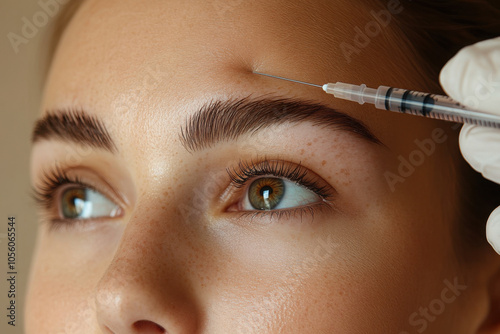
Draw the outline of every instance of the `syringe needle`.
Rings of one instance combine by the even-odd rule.
[[[324,86],[301,81],[290,79],[282,77],[272,75],[258,72],[257,71],[253,71],[253,73],[266,76],[283,80],[299,83],[316,87],[322,88]]]
[[[369,88],[364,85],[356,85],[339,82],[335,83],[328,83],[322,86],[310,83],[253,71],[253,73],[270,77],[321,88],[328,94],[332,94],[337,98],[343,99],[363,104],[365,103],[374,104],[376,108],[408,114],[450,121],[473,124],[490,127],[500,128],[500,117],[497,115],[489,114],[475,110],[471,110],[446,96],[413,91],[385,86],[380,86],[377,88]]]

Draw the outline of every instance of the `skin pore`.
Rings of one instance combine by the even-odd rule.
[[[338,46],[353,39],[356,27],[373,20],[367,7],[353,11],[352,2],[345,0],[332,2],[240,1],[222,10],[217,1],[108,1],[86,0],[73,18],[60,41],[46,84],[41,117],[66,113],[100,121],[114,144],[112,150],[77,142],[64,134],[38,137],[32,150],[32,185],[40,192],[50,170],[64,171],[68,180],[78,179],[119,206],[114,216],[70,222],[58,220],[58,199],[68,185],[62,186],[50,207],[43,210],[29,287],[26,310],[26,333],[388,333],[415,332],[426,324],[426,333],[476,333],[491,313],[488,285],[499,264],[491,259],[463,265],[454,250],[453,231],[457,198],[453,162],[458,150],[450,140],[436,146],[436,152],[392,191],[384,175],[388,171],[398,173],[399,156],[408,157],[417,147],[414,140],[431,138],[435,128],[451,134],[450,124],[387,112],[335,99],[318,89],[255,75],[254,70],[320,84],[335,81],[376,86],[382,84],[426,91],[426,81],[417,68],[407,65],[412,62],[394,50],[392,26],[348,63]],[[314,183],[324,194],[302,188],[286,189],[287,199],[300,205],[275,212],[249,212],[244,197],[253,181],[261,177],[288,179],[279,174],[299,170],[304,182]],[[235,118],[210,122],[207,107],[215,103],[247,105],[255,101],[272,101],[282,99],[288,104],[249,108],[232,108]],[[433,300],[442,298],[447,281],[466,286],[438,317],[419,313]],[[308,119],[277,121],[296,101],[306,101],[323,107]],[[355,129],[361,121],[377,141],[325,116],[324,107],[333,108],[340,116],[354,119]],[[269,125],[249,127],[245,122],[260,111]],[[237,136],[215,140],[223,129],[247,128]],[[185,137],[196,132],[204,132],[199,147],[190,146]],[[408,320],[416,311],[420,323]],[[244,179],[253,170],[261,173]],[[234,178],[244,184],[235,187]]]

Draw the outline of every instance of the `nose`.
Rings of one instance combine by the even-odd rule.
[[[129,293],[125,295],[116,292],[116,291],[106,293],[102,292],[97,295],[96,301],[98,322],[102,332],[108,334],[169,334],[162,325],[166,325],[167,320],[154,313],[144,302],[148,302],[146,298],[139,298],[135,297]]]
[[[139,216],[134,216],[127,224],[113,259],[95,289],[95,300],[97,320],[102,333],[111,334],[174,334],[195,333],[198,321],[197,303],[195,301],[192,284],[186,274],[189,269],[182,257],[182,247],[174,241],[176,232],[169,229],[167,234],[161,231],[167,229],[165,225],[152,221],[145,221]]]

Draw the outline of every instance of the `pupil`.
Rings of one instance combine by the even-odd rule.
[[[269,198],[271,194],[272,196],[273,190],[270,186],[265,186],[260,189],[260,195],[264,197],[265,198]]]

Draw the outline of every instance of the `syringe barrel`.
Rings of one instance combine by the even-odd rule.
[[[441,96],[433,94],[424,93],[402,89],[384,86],[380,86],[377,91],[377,96],[375,105],[378,109],[382,109],[425,116],[432,111],[435,107],[436,102],[440,102],[440,105],[457,107],[459,106],[456,102],[445,96]]]
[[[347,83],[338,82],[334,84],[330,83],[323,86],[323,90],[327,93],[331,94],[338,98],[356,102],[360,104],[369,103],[374,104],[376,99],[377,93],[377,89],[367,88],[365,84],[360,85],[346,84]]]
[[[446,96],[419,92],[396,88],[392,88],[381,85],[377,91],[376,107],[382,109],[432,118],[491,127],[500,128],[500,117],[497,115],[489,114],[482,112],[468,109],[456,101]]]

